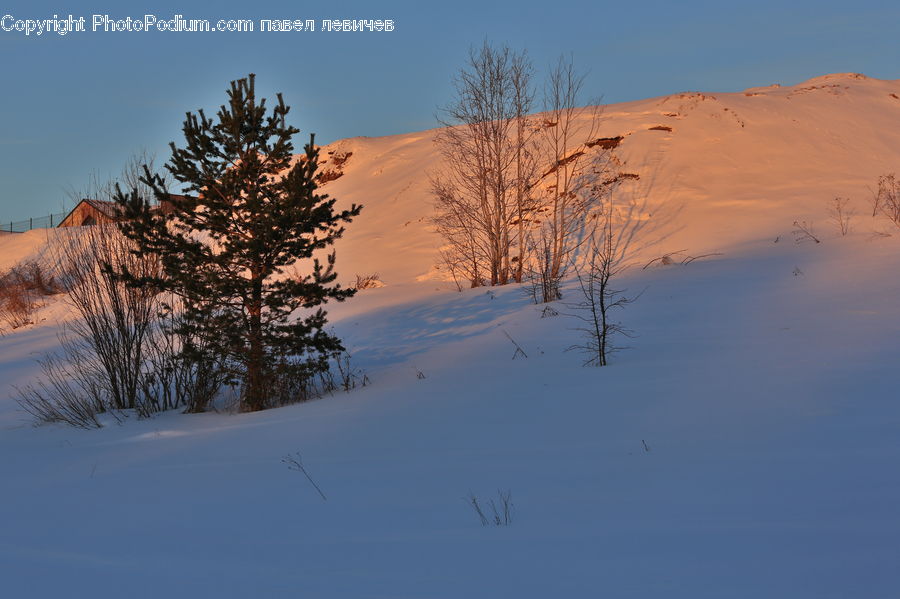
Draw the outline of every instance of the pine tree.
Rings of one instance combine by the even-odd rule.
[[[343,225],[359,214],[362,206],[336,212],[335,200],[317,192],[317,151],[312,134],[301,159],[292,162],[292,136],[300,131],[285,123],[289,110],[280,93],[269,115],[265,99],[256,100],[253,74],[231,83],[227,105],[221,106],[215,119],[208,118],[202,110],[188,114],[183,126],[185,146],[180,148],[171,142],[171,156],[166,168],[188,196],[171,196],[162,178],[145,166],[142,182],[154,190],[155,206],[135,190],[116,191],[125,216],[120,226],[124,234],[137,242],[142,251],[160,256],[163,276],[132,281],[173,293],[184,310],[179,326],[186,356],[202,347],[232,366],[230,381],[241,384],[241,408],[246,411],[262,410],[272,404],[271,389],[283,384],[279,377],[290,376],[301,382],[328,368],[328,356],[343,350],[339,339],[323,330],[327,316],[321,305],[330,300],[343,301],[355,292],[335,284],[335,253],[331,251],[324,265],[312,254],[333,244],[344,232]]]

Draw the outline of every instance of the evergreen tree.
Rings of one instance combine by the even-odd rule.
[[[232,366],[231,381],[242,385],[241,406],[244,411],[262,410],[272,404],[271,390],[284,385],[280,377],[292,377],[292,389],[303,389],[311,376],[328,368],[328,356],[343,349],[339,339],[323,330],[327,316],[321,305],[330,299],[341,301],[355,293],[335,283],[335,253],[331,251],[324,265],[312,254],[333,244],[344,232],[343,225],[359,214],[362,206],[336,212],[335,200],[317,192],[316,178],[318,154],[312,134],[303,157],[292,164],[292,136],[300,131],[285,123],[289,110],[280,93],[270,115],[264,99],[256,101],[253,75],[231,83],[227,104],[219,109],[216,120],[208,118],[202,110],[188,114],[183,126],[185,145],[182,149],[171,143],[171,158],[165,167],[189,196],[171,196],[162,178],[145,166],[142,182],[152,188],[156,207],[136,190],[116,191],[125,217],[120,226],[124,234],[137,242],[142,251],[154,253],[161,258],[162,276],[137,279],[127,273],[135,284],[150,285],[178,296],[184,313],[177,328],[187,342],[183,350],[186,356],[203,348]]]

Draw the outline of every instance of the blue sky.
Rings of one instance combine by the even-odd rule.
[[[38,37],[0,30],[0,114],[0,223],[66,210],[72,205],[67,190],[84,187],[93,173],[102,178],[115,175],[129,156],[144,149],[166,160],[168,141],[179,141],[185,111],[205,108],[212,113],[224,100],[228,81],[256,72],[258,90],[268,97],[281,90],[292,109],[292,122],[302,130],[298,148],[310,131],[323,143],[346,137],[388,135],[433,127],[435,108],[452,97],[451,77],[464,61],[468,47],[485,39],[527,51],[541,70],[562,53],[573,53],[577,65],[588,72],[585,95],[618,102],[689,90],[730,91],[774,83],[791,84],[826,73],[854,71],[885,79],[900,79],[900,3],[811,1],[775,2],[681,1],[617,2],[496,2],[461,0],[436,4],[427,1],[306,3],[300,2],[104,2],[88,3],[0,3],[0,17],[9,13],[16,19],[43,19],[71,13],[77,17],[103,13],[118,19],[153,14],[160,18],[251,19],[325,19],[394,19],[397,28],[391,33],[163,33],[157,32],[46,34]]]

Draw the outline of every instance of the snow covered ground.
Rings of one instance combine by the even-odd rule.
[[[645,183],[649,226],[620,285],[643,295],[620,316],[638,335],[607,369],[584,368],[578,355],[564,350],[578,339],[567,316],[544,317],[517,286],[456,292],[433,267],[438,240],[428,229],[427,169],[435,165],[431,132],[338,142],[332,147],[353,152],[342,177],[326,187],[334,197],[367,205],[338,248],[338,271],[347,277],[378,272],[387,285],[330,308],[333,324],[373,383],[348,394],[255,414],[171,414],[83,431],[61,426],[33,427],[14,401],[12,387],[36,376],[35,357],[56,346],[57,321],[70,317],[58,300],[41,311],[42,322],[0,337],[0,590],[8,597],[484,597],[887,598],[900,596],[900,368],[900,231],[870,215],[869,187],[878,175],[900,169],[900,83],[834,74],[792,87],[753,89],[743,93],[674,96],[606,107],[602,135],[626,135],[621,152]],[[467,497],[487,501],[508,490],[515,508],[510,526],[483,528]],[[39,252],[45,232],[0,237],[0,269]],[[848,195],[856,212],[846,238],[828,220],[828,200]],[[639,268],[653,257],[683,249],[692,254],[721,253],[689,264]],[[813,223],[822,243],[796,243],[790,231],[798,218]],[[328,500],[282,458],[297,454]],[[516,358],[509,334],[528,355]]]

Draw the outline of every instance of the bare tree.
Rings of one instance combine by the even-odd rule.
[[[584,257],[582,261],[573,260],[572,265],[578,285],[579,297],[577,301],[565,304],[582,324],[575,329],[582,334],[582,341],[568,348],[585,354],[584,366],[606,366],[610,355],[623,348],[618,343],[618,337],[632,337],[632,331],[613,319],[613,313],[618,309],[623,308],[637,299],[626,295],[625,290],[617,288],[615,281],[626,267],[621,231],[617,231],[615,209],[612,193],[607,193],[602,209],[602,213],[598,215],[584,245]]]
[[[532,68],[525,53],[515,53],[505,46],[497,48],[485,42],[479,49],[471,48],[468,61],[455,80],[456,99],[442,110],[439,120],[444,127],[435,138],[446,168],[430,177],[436,212],[433,222],[446,243],[442,251],[442,260],[455,278],[464,278],[472,286],[505,284],[513,280],[521,280],[524,249],[524,233],[530,188],[527,115],[533,98],[531,88]]]
[[[532,253],[531,281],[535,302],[550,302],[561,298],[560,284],[567,274],[572,257],[585,237],[584,224],[594,205],[592,200],[596,198],[592,188],[605,179],[612,181],[613,177],[608,177],[611,154],[610,147],[596,143],[595,139],[600,121],[601,112],[598,106],[578,108],[585,78],[576,69],[572,58],[561,57],[551,70],[544,88],[544,112],[536,138],[537,153],[548,163],[536,182],[535,194],[539,195],[540,212],[543,218],[540,227],[530,235],[530,246]]]
[[[524,53],[511,64],[511,81],[513,93],[513,110],[515,114],[515,216],[517,252],[514,258],[513,279],[520,284],[524,277],[524,266],[528,250],[527,228],[532,215],[536,209],[536,199],[533,193],[534,180],[538,172],[538,159],[534,143],[534,134],[536,130],[532,125],[529,115],[533,107],[534,95],[532,83],[534,73],[532,64],[525,57]]]

